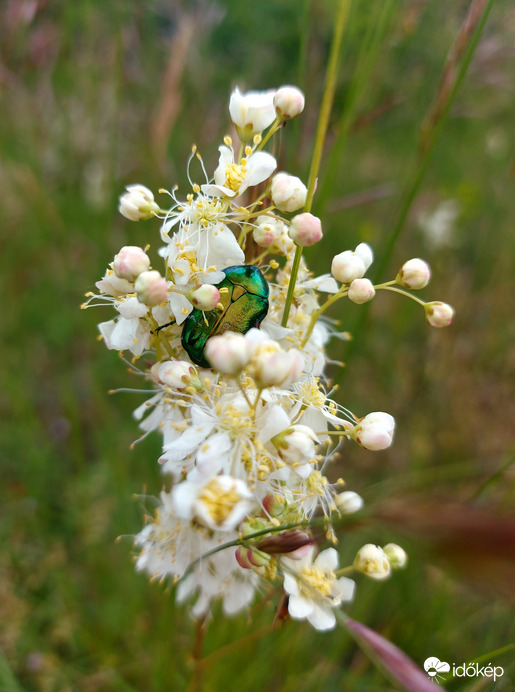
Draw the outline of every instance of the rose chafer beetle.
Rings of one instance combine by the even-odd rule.
[[[182,333],[181,341],[184,348],[194,363],[202,367],[209,368],[210,366],[204,355],[205,344],[210,337],[220,335],[228,331],[238,332],[244,334],[250,329],[259,326],[267,314],[269,306],[269,287],[262,273],[256,266],[250,265],[230,266],[222,271],[226,277],[215,287],[229,289],[220,293],[220,302],[224,308],[218,307],[211,311],[207,312],[194,308],[185,321]]]

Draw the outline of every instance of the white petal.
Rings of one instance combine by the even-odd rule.
[[[315,604],[310,615],[308,615],[308,620],[315,629],[322,631],[334,628],[336,621],[335,615],[332,610],[323,608]]]
[[[335,293],[339,290],[339,286],[335,279],[329,274],[325,274],[320,276],[302,283],[302,288],[314,288],[320,291],[328,293]]]
[[[115,303],[116,308],[122,317],[129,319],[137,318],[145,316],[148,311],[148,306],[142,304],[136,297],[132,297],[125,301]]]
[[[210,266],[214,266],[218,269],[223,269],[230,266],[244,264],[245,260],[244,253],[231,230],[221,223],[218,227],[206,234],[197,251],[197,261],[200,267],[205,269]]]
[[[228,451],[232,448],[232,443],[229,435],[225,432],[220,432],[212,435],[203,443],[197,454],[197,461],[199,465],[206,466],[216,472],[223,468],[223,463],[226,458]]]
[[[227,187],[222,184],[202,184],[201,189],[202,193],[210,197],[233,197],[237,194],[235,191]]]
[[[316,558],[314,562],[315,565],[325,571],[333,570],[333,571],[337,569],[339,561],[338,552],[333,548],[328,548],[320,553]]]
[[[170,295],[169,301],[170,309],[175,318],[177,325],[181,325],[185,321],[189,314],[193,309],[193,307],[189,300],[183,295],[178,293],[172,292]]]
[[[263,426],[259,432],[257,438],[260,442],[265,443],[273,437],[288,427],[291,423],[288,415],[281,406],[277,405],[272,406],[267,414],[266,420]]]
[[[240,186],[239,194],[245,191],[247,187],[256,185],[266,180],[273,172],[276,169],[277,165],[276,159],[270,154],[266,152],[257,152],[249,157],[247,165],[247,172],[245,178],[241,187]]]
[[[163,448],[167,461],[179,461],[184,459],[196,449],[210,432],[209,428],[194,425],[189,427],[186,431],[183,432],[180,438],[170,443]]]
[[[337,587],[339,602],[348,602],[353,600],[356,585],[354,581],[347,577],[342,577],[337,580],[335,586]]]
[[[295,619],[302,619],[309,618],[313,611],[314,605],[313,601],[307,599],[303,597],[299,596],[290,595],[288,606],[288,610],[290,615]]]

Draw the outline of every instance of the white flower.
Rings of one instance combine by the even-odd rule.
[[[134,184],[126,187],[127,192],[120,197],[119,208],[120,213],[130,220],[135,221],[146,220],[152,217],[155,212],[159,212],[159,207],[154,201],[154,194],[146,187],[139,184]]]
[[[304,368],[305,363],[302,353],[296,349],[283,350],[278,342],[268,339],[263,333],[263,339],[256,343],[256,330],[250,330],[246,337],[250,344],[253,339],[256,344],[250,361],[247,367],[249,373],[260,387],[287,386],[298,380]]]
[[[254,135],[260,133],[272,124],[276,117],[276,112],[274,104],[274,100],[275,90],[263,91],[264,92],[252,91],[242,94],[237,87],[230,96],[229,110],[232,121],[242,142],[246,142],[252,139]]]
[[[263,152],[250,153],[247,157],[241,159],[239,163],[235,162],[233,148],[223,145],[219,147],[220,154],[218,166],[214,174],[214,184],[202,184],[202,192],[213,197],[223,197],[234,198],[239,196],[245,192],[249,186],[255,186],[266,180],[273,172],[277,165],[275,158],[270,154]]]
[[[269,247],[278,240],[286,228],[285,224],[280,218],[267,215],[263,215],[258,218],[257,223],[253,230],[253,238],[257,245],[261,247]]]
[[[197,592],[199,593],[192,610],[194,617],[198,617],[207,613],[212,599],[222,598],[224,612],[228,615],[233,615],[247,606],[253,598],[258,578],[252,571],[242,569],[236,561],[233,548],[218,552],[205,559],[204,554],[237,537],[237,533],[213,531],[187,521],[183,521],[178,517],[172,493],[162,492],[160,505],[152,522],[146,525],[136,538],[136,543],[141,550],[136,563],[136,569],[146,571],[155,579],[162,579],[169,576],[175,579],[182,577],[189,566],[194,565],[191,573],[178,584],[177,599],[180,603]]]
[[[197,480],[187,480],[175,486],[172,493],[177,509],[178,516],[183,519],[194,520],[213,530],[225,531],[234,530],[254,506],[255,502],[252,494],[245,483],[228,475],[214,475],[207,480],[197,473]]]
[[[388,558],[383,549],[377,545],[369,544],[365,544],[358,552],[353,563],[354,568],[365,575],[377,580],[382,580],[390,577],[391,567]]]
[[[335,573],[338,567],[338,553],[333,547],[323,551],[313,560],[313,548],[302,560],[291,560],[287,558],[282,558],[281,563],[287,570],[284,575],[284,589],[289,595],[288,611],[293,619],[307,619],[316,630],[325,630],[332,629],[336,623],[336,618],[332,610],[343,602],[352,601],[355,585],[354,581],[345,577],[337,579]]]
[[[315,433],[310,427],[300,424],[296,424],[284,430],[280,433],[272,438],[272,442],[277,449],[280,456],[286,463],[295,468],[296,472],[302,477],[305,478],[309,476],[313,470],[309,463],[314,460],[316,451],[315,444],[319,442]]]
[[[159,366],[157,372],[157,377],[159,382],[169,387],[173,390],[182,391],[187,387],[201,388],[201,384],[198,371],[192,364],[185,361],[173,360],[162,362]]]

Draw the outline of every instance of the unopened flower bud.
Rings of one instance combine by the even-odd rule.
[[[135,289],[139,301],[151,307],[156,306],[164,302],[168,299],[168,283],[160,274],[157,270],[153,270],[143,272],[139,275],[135,283]]]
[[[431,275],[431,271],[429,266],[424,260],[417,258],[413,258],[404,263],[399,272],[397,279],[402,286],[415,290],[423,289],[429,282]]]
[[[278,533],[274,533],[257,540],[256,544],[259,550],[271,555],[276,554],[286,554],[293,559],[300,559],[305,555],[310,552],[309,546],[313,545],[314,539],[304,531],[300,530],[292,530]]]
[[[371,544],[365,544],[358,552],[353,563],[354,568],[358,571],[374,579],[379,580],[385,579],[390,575],[391,569],[389,561],[385,553],[381,547]]]
[[[321,220],[317,217],[309,213],[301,213],[292,219],[289,229],[289,236],[298,246],[307,247],[317,243],[322,237],[322,231]]]
[[[349,287],[348,294],[348,298],[353,302],[357,304],[362,304],[371,300],[375,295],[375,290],[371,280],[364,278],[360,278],[352,281]]]
[[[373,252],[371,247],[366,243],[359,243],[354,252],[357,256],[361,258],[363,262],[365,267],[365,272],[369,268],[373,261]]]
[[[307,463],[315,457],[315,444],[319,441],[313,430],[309,427],[301,424],[293,425],[277,435],[273,437],[271,441],[277,449],[280,457],[287,463],[292,464],[302,464]]]
[[[304,358],[301,352],[295,349],[284,352],[276,342],[272,341],[266,341],[265,343],[257,347],[249,364],[249,372],[255,381],[257,385],[264,388],[274,386],[288,386],[297,380],[300,376],[304,367]]]
[[[134,184],[126,187],[127,192],[120,197],[119,206],[119,210],[121,214],[130,220],[135,221],[145,220],[151,218],[155,212],[159,212],[159,206],[155,203],[153,193],[147,187],[138,184]]]
[[[393,543],[389,543],[383,547],[385,553],[392,569],[403,569],[407,565],[408,557],[406,553],[403,548],[398,545]]]
[[[202,383],[198,371],[192,364],[185,361],[172,360],[158,364],[157,375],[158,381],[174,390],[182,391],[187,387],[193,387],[198,390],[202,389]]]
[[[113,268],[117,277],[133,282],[143,272],[148,270],[150,265],[150,259],[142,248],[135,246],[123,246],[114,258],[113,263]]]
[[[437,301],[433,301],[424,305],[425,312],[427,321],[431,326],[439,328],[447,327],[451,324],[454,314],[454,309],[449,305],[445,303]]]
[[[383,412],[373,412],[364,417],[355,427],[352,435],[356,442],[363,447],[372,451],[377,451],[388,448],[392,444],[395,425],[395,420],[390,414]]]
[[[271,517],[277,517],[284,513],[286,506],[286,502],[283,496],[278,494],[266,494],[262,501],[263,512],[267,515]]]
[[[335,256],[332,261],[331,268],[331,273],[336,280],[342,283],[350,283],[359,278],[362,278],[366,270],[362,259],[349,250],[350,251],[345,251]]]
[[[285,226],[284,222],[267,214],[259,217],[256,225],[253,230],[253,238],[256,244],[262,247],[269,247],[280,237],[284,230]]]
[[[217,306],[220,301],[220,292],[216,286],[209,284],[203,284],[192,291],[188,296],[188,297],[195,308],[205,311],[211,311]]]
[[[303,207],[305,203],[307,194],[307,189],[303,182],[297,177],[284,172],[280,172],[273,177],[271,188],[271,197],[274,204],[279,210],[289,213],[297,210]]]
[[[250,351],[248,343],[243,334],[232,332],[227,332],[221,335],[212,337],[207,341],[205,349],[205,356],[214,369],[226,375],[238,375],[248,362],[250,358]]]
[[[283,86],[278,89],[273,100],[277,115],[283,120],[287,120],[296,117],[303,111],[305,103],[305,98],[303,93],[296,86]]]
[[[355,492],[351,491],[345,491],[334,496],[334,502],[338,510],[343,514],[352,514],[360,510],[365,505],[362,497]]]
[[[254,135],[260,133],[272,124],[276,117],[275,108],[273,102],[275,90],[263,91],[264,92],[252,91],[242,94],[237,87],[232,93],[230,99],[229,108],[231,119],[237,131],[239,137],[242,142],[246,142],[252,139]]]

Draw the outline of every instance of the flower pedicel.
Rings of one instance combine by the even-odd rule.
[[[353,491],[342,492],[343,481],[331,484],[325,474],[345,437],[370,450],[383,450],[392,444],[395,422],[388,412],[372,412],[360,418],[328,396],[324,375],[327,343],[334,334],[323,312],[337,300],[348,298],[357,304],[372,300],[379,289],[401,293],[419,302],[430,325],[444,327],[452,320],[453,308],[437,301],[426,303],[404,289],[420,289],[429,282],[430,268],[418,258],[406,262],[392,281],[376,285],[363,276],[374,259],[371,248],[362,242],[355,250],[343,249],[333,258],[329,273],[313,278],[303,258],[291,277],[296,247],[308,247],[322,240],[322,220],[302,210],[307,190],[300,178],[278,169],[274,156],[263,150],[278,129],[304,109],[304,95],[289,85],[278,90],[243,94],[236,88],[230,99],[230,116],[242,142],[235,149],[229,136],[219,148],[219,163],[210,177],[195,146],[187,166],[191,190],[183,200],[175,189],[168,193],[171,205],[158,205],[152,192],[142,185],[130,185],[120,199],[120,212],[133,222],[157,217],[161,222],[160,269],[153,267],[146,248],[127,246],[120,250],[84,306],[110,305],[118,315],[98,326],[107,348],[131,353],[134,370],[151,383],[155,393],[134,412],[143,434],[156,430],[164,440],[159,462],[171,489],[162,492],[155,515],[136,537],[139,554],[135,567],[158,579],[171,578],[178,583],[177,600],[194,598],[193,615],[206,615],[213,599],[221,599],[225,614],[231,615],[249,606],[262,582],[282,580],[292,618],[308,620],[316,629],[330,629],[336,624],[333,609],[354,596],[354,581],[338,573],[338,555],[333,547],[320,552],[310,529],[312,522],[323,523],[328,541],[337,542],[333,525],[343,515],[360,510],[364,501]],[[351,559],[355,570],[379,580],[407,562],[401,547],[390,544],[383,549],[367,544]],[[195,161],[204,180],[196,183],[190,171]],[[287,290],[292,279],[296,283],[290,300]],[[145,364],[138,368],[143,353]]]

